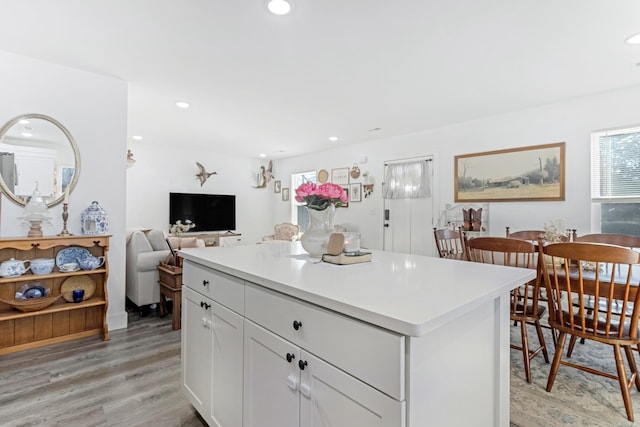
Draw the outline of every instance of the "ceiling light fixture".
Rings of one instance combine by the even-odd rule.
[[[266,5],[267,9],[272,13],[276,15],[286,15],[292,12],[293,8],[293,3],[289,0],[267,0]]]
[[[266,157],[266,154],[265,153],[261,153],[260,152],[259,157],[264,158]]]
[[[628,44],[640,44],[640,33],[638,33],[636,34],[631,36],[624,41]]]
[[[132,139],[137,140],[142,140],[143,138],[143,137],[138,135],[134,135],[133,137],[132,135]]]
[[[330,138],[329,136],[329,140],[333,142],[337,141],[338,139],[339,138],[335,136],[331,136]]]
[[[185,109],[190,107],[190,104],[187,102],[182,101],[178,101],[177,103],[176,101],[176,106],[179,108]]]

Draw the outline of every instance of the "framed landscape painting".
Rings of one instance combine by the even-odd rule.
[[[455,178],[454,187],[455,194],[454,198],[455,202],[499,202],[522,201],[565,201],[565,142],[549,144],[461,155],[454,157]]]

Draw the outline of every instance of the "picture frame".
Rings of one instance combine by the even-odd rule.
[[[555,143],[460,155],[454,156],[454,201],[458,203],[470,202],[565,201],[565,142]]]
[[[332,169],[331,174],[331,182],[334,184],[344,186],[349,184],[349,176],[350,168],[346,167],[344,168],[340,168]]]
[[[289,201],[289,188],[283,188],[282,191],[282,201]]]
[[[274,180],[274,193],[280,193],[281,191],[281,182],[280,180],[276,180],[275,182]]]
[[[362,184],[360,183],[354,183],[349,185],[350,202],[361,202],[362,200]]]

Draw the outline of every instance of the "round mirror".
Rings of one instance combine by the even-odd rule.
[[[37,186],[49,208],[63,201],[65,190],[71,193],[77,182],[80,171],[80,162],[79,151],[73,137],[63,125],[51,117],[39,114],[26,114],[13,118],[0,129],[0,186],[7,197],[21,206],[25,206]]]

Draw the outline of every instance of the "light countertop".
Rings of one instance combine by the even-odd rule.
[[[336,265],[322,262],[307,255],[298,242],[248,245],[232,247],[185,248],[179,252],[184,258],[257,284],[407,336],[421,336],[433,330],[482,304],[488,304],[499,296],[507,296],[510,290],[536,277],[535,270],[490,265],[422,256],[376,251],[372,251],[372,262],[349,265]]]

